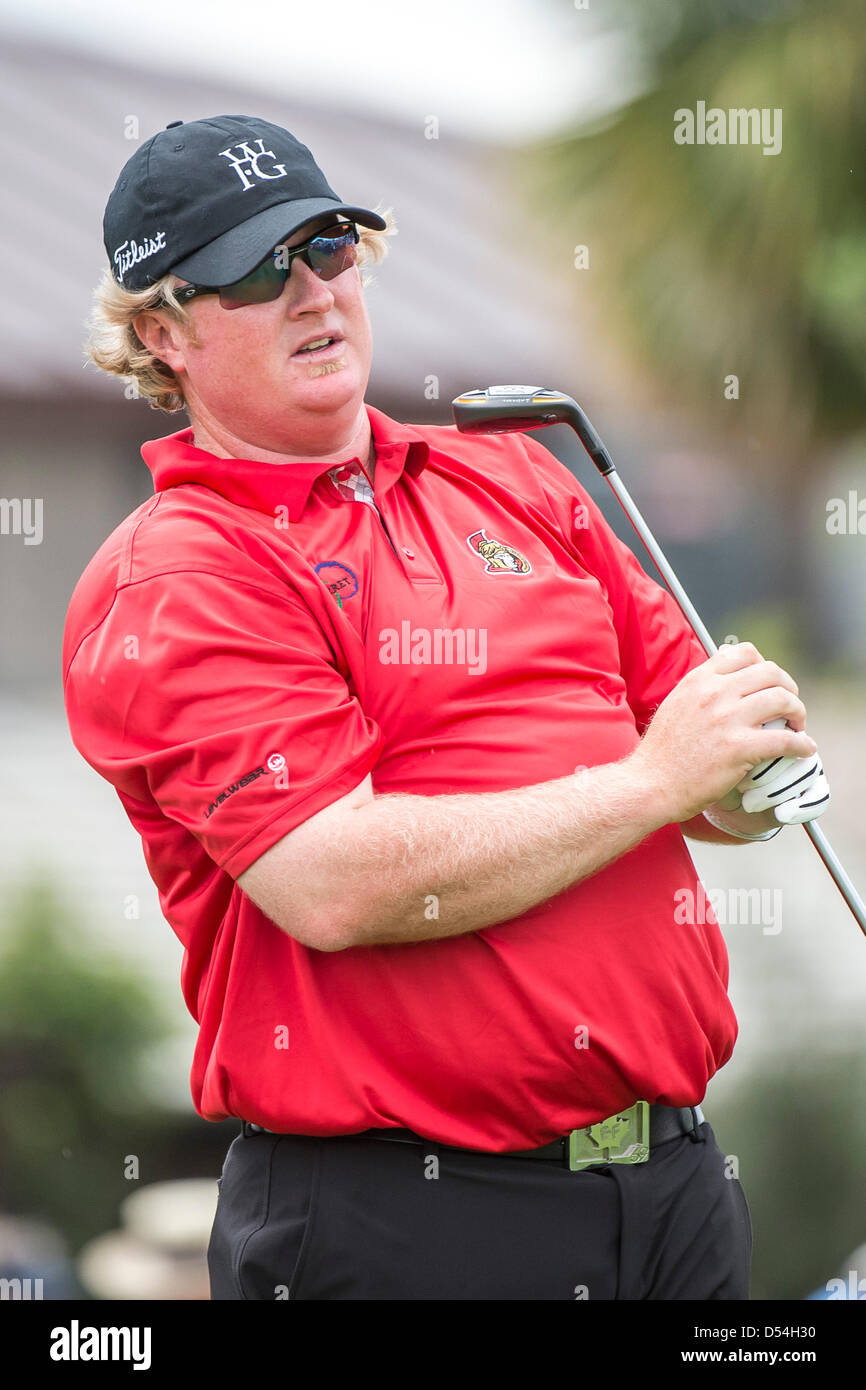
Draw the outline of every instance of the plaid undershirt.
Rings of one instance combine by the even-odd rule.
[[[369,481],[358,463],[354,462],[330,469],[327,474],[340,496],[345,500],[369,504],[379,514],[374,499],[374,493]]]

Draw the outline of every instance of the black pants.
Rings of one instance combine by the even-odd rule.
[[[358,1138],[309,1138],[261,1133],[235,1139],[226,1157],[208,1255],[213,1300],[747,1300],[752,1236],[746,1197],[737,1178],[725,1176],[725,1160],[706,1121],[692,1136],[680,1136],[656,1147],[645,1165],[596,1167],[574,1173],[550,1161],[458,1153],[431,1142],[423,1146]]]

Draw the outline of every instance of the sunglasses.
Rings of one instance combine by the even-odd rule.
[[[277,245],[259,265],[241,279],[229,285],[213,287],[191,285],[174,289],[175,296],[182,304],[200,295],[218,294],[221,306],[229,310],[276,300],[281,294],[291,272],[292,262],[298,257],[323,280],[330,281],[358,262],[356,248],[361,236],[353,222],[335,224],[320,231],[296,247],[290,249],[284,244]]]

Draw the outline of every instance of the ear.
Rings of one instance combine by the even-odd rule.
[[[141,313],[132,321],[132,325],[139,338],[152,354],[177,374],[185,370],[185,336],[180,325],[175,321],[164,316],[157,310],[149,310]]]

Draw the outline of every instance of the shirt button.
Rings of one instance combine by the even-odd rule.
[[[415,558],[414,552],[410,549],[406,547],[403,547],[403,552],[410,560]]]

